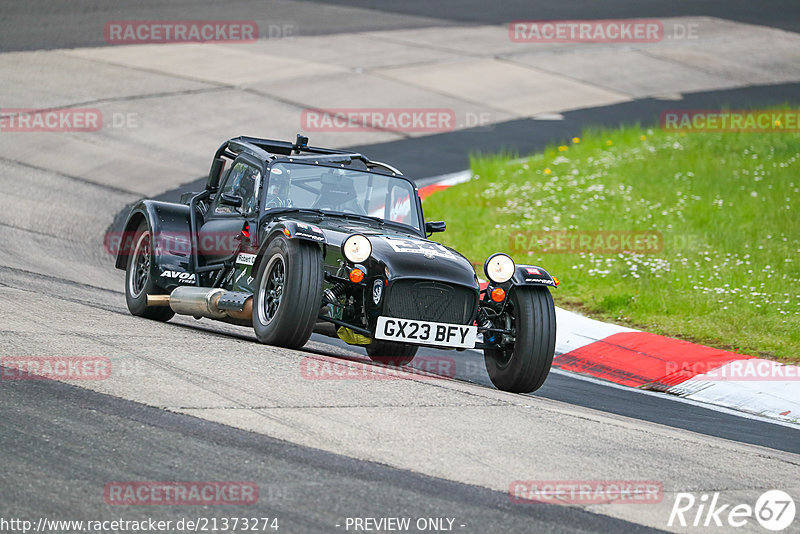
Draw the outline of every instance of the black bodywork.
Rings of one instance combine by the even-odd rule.
[[[366,337],[373,337],[377,317],[383,316],[468,325],[474,325],[482,307],[501,308],[505,303],[494,303],[485,296],[494,286],[481,289],[474,267],[469,260],[454,250],[427,239],[431,232],[444,230],[444,222],[425,223],[420,200],[413,182],[388,165],[371,161],[361,154],[307,146],[307,138],[300,136],[295,143],[246,137],[233,138],[222,144],[215,154],[206,187],[203,191],[184,194],[179,204],[144,199],[134,206],[125,224],[124,236],[132,235],[145,220],[154,241],[154,260],[150,266],[152,279],[165,295],[180,286],[217,287],[230,291],[251,294],[256,291],[255,277],[267,246],[276,238],[307,241],[321,248],[324,272],[323,296],[318,320],[347,328]],[[349,168],[398,178],[411,183],[414,192],[410,208],[417,211],[420,223],[416,227],[359,215],[295,208],[269,208],[264,204],[272,165],[285,162],[299,163],[336,169]],[[263,177],[256,196],[257,208],[248,212],[240,208],[240,200],[220,192],[236,163],[245,163]],[[557,283],[542,267],[517,265],[514,277],[504,284],[495,284],[509,293],[516,286],[543,286],[554,288]],[[344,257],[341,247],[344,240],[355,233],[366,236],[372,244],[372,255],[362,264],[354,265]],[[124,238],[116,262],[116,268],[125,269],[130,249]],[[504,331],[496,328],[482,328],[478,328],[484,335],[484,347]],[[355,283],[348,275],[356,267],[365,274],[362,281]],[[247,320],[224,318],[229,322],[249,324]],[[486,336],[491,329],[497,335]]]

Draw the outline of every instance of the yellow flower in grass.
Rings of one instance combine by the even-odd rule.
[[[607,140],[606,143],[607,146],[612,146],[613,144],[614,143],[610,140]]]
[[[544,170],[544,174],[548,175],[552,174],[552,172],[550,168],[545,168]]]
[[[646,139],[646,135],[640,135],[640,139],[641,141],[645,141]]]
[[[558,151],[561,152],[565,151],[569,148],[567,146],[563,145],[562,145],[558,147]]]
[[[580,143],[580,138],[578,137],[573,137],[572,140],[573,143],[576,144]]]

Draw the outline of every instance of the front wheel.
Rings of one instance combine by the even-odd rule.
[[[514,342],[497,349],[484,349],[486,369],[492,382],[498,389],[516,393],[530,393],[540,388],[549,374],[555,350],[556,324],[554,304],[549,290],[543,287],[516,287],[512,291],[504,313],[499,320],[505,324],[495,324],[500,328],[510,330],[514,333]]]
[[[253,325],[256,336],[261,343],[290,348],[301,348],[308,340],[316,322],[322,299],[322,258],[320,248],[315,244],[278,237],[269,244],[259,265],[256,277],[257,283],[253,313]]]

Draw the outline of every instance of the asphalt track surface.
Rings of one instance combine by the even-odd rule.
[[[489,3],[479,0],[442,0],[434,2],[423,0],[414,0],[399,2],[376,2],[368,0],[327,0],[325,4],[363,8],[375,8],[397,14],[408,15],[423,15],[462,24],[500,24],[518,20],[548,20],[638,18],[690,16],[710,16],[796,31],[800,26],[800,4],[791,0],[782,0],[759,5],[745,0],[703,0],[687,2],[681,0],[653,1],[608,0],[601,2],[593,0],[581,0],[565,2],[557,2],[542,0],[515,0]]]
[[[569,373],[556,371],[550,374],[543,387],[530,396],[552,399],[557,401],[703,434],[800,454],[800,432],[797,428],[777,425],[764,419],[751,419],[729,413],[725,413],[697,404],[687,404],[673,398],[666,394],[647,392],[625,387],[612,387],[599,380],[586,380]],[[485,371],[482,352],[476,351],[467,351],[463,353],[433,349],[421,348],[417,354],[423,370],[426,362],[453,361],[457,370],[454,374],[448,369],[444,377],[479,384],[489,388],[493,387]],[[343,349],[348,347],[339,340],[334,340],[315,334],[311,339],[321,342],[325,342]]]
[[[430,477],[286,443],[264,436],[153,408],[53,381],[20,381],[4,386],[0,401],[4,422],[0,435],[5,483],[0,487],[1,517],[89,520],[104,518],[174,520],[203,517],[278,517],[279,532],[342,532],[347,517],[387,517],[452,518],[455,531],[480,533],[527,532],[557,533],[620,532],[652,532],[653,529],[567,507],[547,504],[512,505],[507,494]],[[114,480],[208,480],[256,482],[260,491],[256,505],[230,505],[212,514],[196,507],[117,507],[111,514],[103,499],[104,483]]]
[[[0,517],[79,519],[256,515],[279,516],[284,532],[336,531],[345,517],[408,515],[415,517],[455,517],[463,532],[637,532],[651,529],[577,508],[543,505],[511,506],[507,494],[304,446],[66,384],[47,381],[3,381],[0,403],[4,420],[0,428],[3,473],[0,488]],[[83,283],[41,275],[23,250],[52,243],[36,224],[20,223],[21,227],[3,227],[5,235],[31,240],[8,252],[19,259],[16,265],[0,267],[0,286],[10,292],[19,308],[4,307],[3,328],[16,335],[5,340],[13,348],[25,347],[20,332],[31,337],[30,347],[62,351],[71,342],[119,346],[134,353],[136,345],[152,343],[154,352],[174,341],[174,367],[201,354],[190,343],[227,354],[259,350],[277,363],[302,357],[302,353],[281,353],[255,344],[251,330],[180,320],[153,329],[153,342],[141,338],[142,321],[127,315],[121,290],[107,290],[105,280],[115,275],[106,257],[100,266],[88,240],[98,236],[79,228],[64,240],[65,257],[91,276]],[[558,6],[513,2],[487,9],[477,2],[460,4],[409,2],[389,5],[379,17],[373,4],[346,2],[306,3],[310,8],[300,11],[290,2],[266,2],[258,5],[270,12],[266,20],[300,21],[307,34],[473,22],[497,22],[530,17],[531,5],[538,7],[535,18],[600,18],[702,14],[791,28],[799,21],[796,2],[775,3],[769,13],[751,2],[647,2],[607,2],[602,12],[585,3]],[[643,435],[657,425],[679,430],[669,436],[690,443],[696,434],[726,439],[708,441],[714,451],[744,450],[733,442],[754,444],[777,451],[800,453],[800,433],[796,429],[722,413],[656,396],[610,387],[554,373],[542,389],[528,401],[544,411],[552,406],[574,411],[586,422],[586,441],[603,434],[589,428],[610,420],[595,413],[612,414]],[[462,169],[470,151],[513,150],[523,154],[572,135],[586,125],[613,125],[632,122],[653,123],[663,101],[643,100],[615,106],[565,113],[563,122],[516,121],[482,129],[358,148],[373,157],[402,165],[410,175],[425,178]],[[152,18],[154,2],[55,2],[4,2],[0,22],[0,49],[9,50],[102,45],[87,39],[86,24],[118,19]],[[192,508],[108,507],[101,498],[104,484],[112,480],[245,480],[257,482],[262,492],[257,507],[224,507],[224,511]],[[702,102],[760,104],[798,101],[796,84],[683,96],[688,107],[703,107]],[[467,370],[441,386],[475,395],[494,395],[479,370],[480,355],[464,354]],[[219,4],[208,2],[187,3],[174,2],[158,8],[159,17],[172,19],[220,17]],[[305,353],[352,360],[357,354],[341,344],[315,335]],[[644,442],[630,444],[629,454],[607,462],[646,462],[659,452]],[[725,476],[749,476],[772,451],[751,454]],[[252,2],[226,2],[225,18],[253,18]],[[113,191],[81,185],[77,197],[100,205]],[[28,303],[41,304],[63,323],[50,325],[35,312],[24,313]],[[93,330],[84,315],[109,324],[114,334]],[[172,387],[166,381],[139,386],[148,393]],[[558,435],[558,419],[549,419],[543,431]],[[779,472],[768,470],[764,484],[769,485]],[[578,461],[584,443],[576,443],[573,458]],[[702,464],[700,476],[711,476],[710,464]],[[544,448],[530,453],[546,457],[552,453]],[[423,390],[437,397],[436,385]],[[789,459],[784,470],[797,469]],[[95,287],[92,275],[104,278]]]
[[[110,20],[151,20],[155,18],[170,20],[256,20],[261,28],[285,24],[292,25],[299,35],[316,35],[360,31],[472,24],[500,24],[517,20],[642,18],[653,17],[708,16],[796,31],[800,31],[800,3],[793,0],[774,0],[768,3],[753,2],[749,0],[653,1],[614,0],[608,1],[585,0],[566,2],[543,0],[514,0],[499,2],[476,0],[417,0],[409,1],[337,0],[293,2],[289,0],[233,0],[222,3],[215,0],[174,0],[167,2],[156,0],[75,0],[68,2],[54,2],[50,0],[3,0],[0,4],[0,50],[8,51],[97,46],[104,46],[102,27]]]

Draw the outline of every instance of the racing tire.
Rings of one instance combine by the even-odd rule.
[[[374,362],[396,367],[401,367],[410,363],[415,357],[418,347],[414,345],[410,345],[389,341],[373,340],[370,344],[366,346],[367,355]]]
[[[294,349],[299,348],[306,344],[314,328],[322,301],[322,255],[319,245],[297,240],[288,240],[279,236],[269,244],[259,264],[256,276],[257,288],[254,296],[253,325],[256,336],[261,343]]]
[[[132,315],[159,321],[167,321],[175,315],[174,311],[166,306],[147,306],[147,295],[166,294],[166,291],[155,284],[152,274],[152,265],[154,261],[152,246],[152,235],[146,221],[142,221],[134,234],[134,244],[133,253],[128,256],[126,271],[125,292],[127,307]]]
[[[484,349],[486,370],[493,384],[500,390],[516,393],[531,393],[540,388],[549,374],[555,350],[556,328],[555,308],[549,289],[542,287],[517,287],[512,290],[507,308],[506,318],[510,324],[498,325],[501,329],[510,327],[515,334],[515,340],[513,346],[503,349]]]

